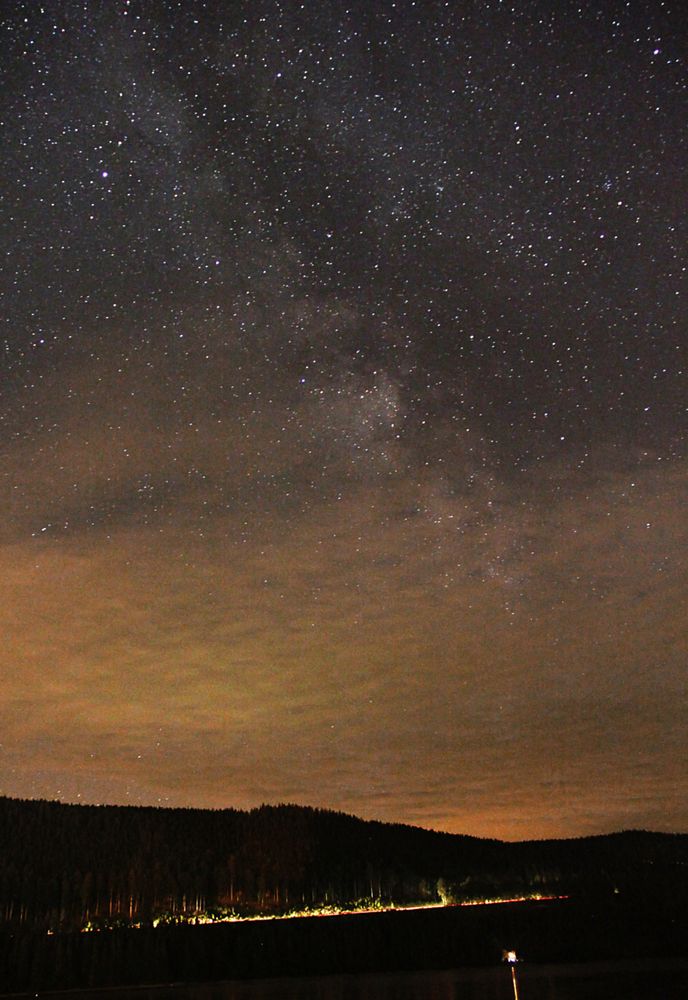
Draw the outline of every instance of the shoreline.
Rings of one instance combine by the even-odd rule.
[[[255,987],[257,992],[263,989],[269,992],[271,988],[290,982],[317,984],[355,979],[359,984],[401,978],[410,980],[445,976],[453,981],[468,981],[496,975],[504,963],[490,965],[472,966],[459,966],[443,969],[404,970],[363,973],[334,972],[315,976],[276,976],[252,979],[207,980],[98,987],[87,987],[80,989],[29,991],[10,993],[0,993],[1,1000],[36,1000],[37,996],[59,1000],[85,1000],[86,996],[96,998],[112,996],[127,1000],[150,995],[151,1000],[159,1000],[171,993],[181,997],[185,991],[195,996],[212,991],[214,997],[220,991],[226,991],[230,1000],[234,991]],[[628,974],[662,972],[688,973],[688,956],[669,956],[658,958],[605,959],[597,961],[546,963],[522,963],[519,968],[522,976],[532,980],[541,979],[567,972],[575,974],[579,971],[598,976],[619,971]]]
[[[499,966],[504,948],[514,948],[528,966],[577,962],[679,959],[686,954],[686,915],[679,906],[639,898],[611,896],[600,899],[570,899],[343,914],[324,921],[310,917],[236,921],[228,923],[114,929],[107,932],[50,934],[4,928],[0,931],[0,958],[9,995],[97,991],[107,988],[151,989],[157,984],[213,983],[281,978],[305,978],[343,973],[366,974]]]

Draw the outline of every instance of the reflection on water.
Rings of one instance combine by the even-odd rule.
[[[106,991],[118,1000],[514,1000],[509,967],[502,966],[493,968],[371,975],[346,975],[300,979],[285,979]],[[670,961],[582,964],[565,966],[519,966],[519,1000],[684,1000],[688,995],[688,960],[679,959]],[[101,997],[105,994],[81,994],[72,994],[83,1000],[88,996]]]

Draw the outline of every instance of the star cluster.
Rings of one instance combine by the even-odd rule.
[[[13,2],[0,19],[3,216],[0,286],[1,578],[0,770],[4,794],[213,806],[292,800],[472,833],[513,837],[579,833],[628,826],[685,829],[686,750],[679,707],[686,694],[686,328],[686,81],[679,5],[414,2],[136,2]]]

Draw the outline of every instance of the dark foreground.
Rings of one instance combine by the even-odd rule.
[[[666,958],[686,956],[687,924],[684,907],[650,905],[645,901],[611,897],[601,901],[570,900],[544,903],[522,903],[466,909],[456,908],[201,926],[180,926],[51,935],[16,928],[0,930],[0,979],[2,992],[78,990],[166,983],[219,983],[230,980],[328,976],[344,973],[360,976],[380,972],[454,969],[458,966],[493,966],[494,989],[486,982],[481,993],[459,992],[451,986],[421,996],[501,998],[507,969],[495,970],[504,948],[515,948],[526,960],[518,975],[533,982],[521,999],[614,996],[613,983],[606,994],[591,992],[538,992],[536,966],[553,963],[616,961],[621,969],[643,956],[658,971]],[[295,992],[266,993],[264,983],[253,992],[225,992],[229,987],[204,987],[203,997],[314,997],[363,996],[416,997],[418,993]],[[664,992],[621,993],[625,997],[675,996],[664,983]],[[679,976],[686,996],[686,978]]]
[[[56,1000],[514,1000],[509,969],[503,966],[438,971],[349,975],[252,981],[125,988],[105,991],[82,991],[41,995],[47,1000],[52,996]],[[688,960],[663,960],[659,959],[553,966],[519,966],[518,985],[522,1000],[684,1000],[688,975]]]

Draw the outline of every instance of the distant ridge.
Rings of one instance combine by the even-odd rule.
[[[288,804],[258,807],[249,811],[180,809],[139,806],[93,806],[0,797],[0,922],[53,931],[121,923],[135,924],[316,909],[405,904],[451,903],[541,895],[605,896],[627,892],[659,894],[688,888],[688,835],[633,830],[585,837],[512,843],[366,820],[338,812]]]

